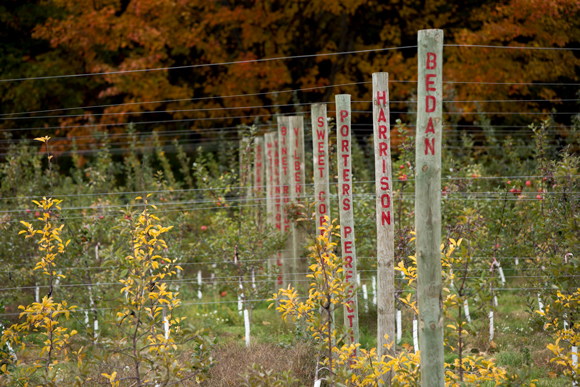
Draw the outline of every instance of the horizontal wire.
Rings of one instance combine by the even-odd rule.
[[[247,94],[227,95],[204,97],[188,98],[168,100],[149,101],[133,102],[102,105],[93,105],[78,107],[65,108],[46,110],[29,111],[21,112],[0,114],[0,117],[8,115],[21,114],[27,114],[46,113],[58,111],[63,111],[81,109],[101,108],[123,106],[138,105],[162,103],[179,102],[189,102],[205,100],[247,97],[268,95],[282,93],[292,93],[298,91],[307,91],[344,86],[348,86],[373,83],[370,81],[365,82],[357,82],[314,87],[306,88],[302,88],[289,90],[273,91]],[[389,83],[397,83],[397,80],[389,80]]]
[[[254,63],[293,59],[301,59],[319,57],[345,55],[373,52],[379,52],[395,50],[399,50],[413,48],[417,48],[417,46],[402,46],[400,47],[396,47],[369,49],[361,50],[338,52],[314,54],[280,57],[266,58],[247,60],[213,63],[157,68],[112,71],[106,72],[92,73],[76,74],[22,78],[0,79],[0,82],[7,82],[33,80],[52,79],[72,78],[90,76],[121,74],[146,72],[172,70],[219,66]]]
[[[249,278],[250,273],[246,273],[243,277],[242,281],[238,280],[240,276],[236,274],[226,277],[214,277],[213,281],[210,277],[209,284],[216,283],[237,283],[250,284],[254,282],[270,282],[257,279],[264,277],[271,278],[275,278],[280,275],[284,276],[282,272],[276,273],[261,274],[256,273],[253,280]],[[81,287],[110,288],[114,286],[127,286],[126,284],[119,282],[104,283],[96,282],[94,283],[75,283],[69,284],[65,283],[53,284],[52,288],[74,288]],[[183,279],[168,280],[164,279],[160,282],[172,285],[177,285],[187,283],[192,283],[198,285],[198,278],[181,278]],[[6,288],[0,288],[1,291],[51,288],[52,285],[39,285],[31,286],[21,286]],[[377,269],[365,269],[356,271],[359,273],[377,273]],[[526,275],[508,275],[504,278],[531,278]],[[313,275],[312,271],[308,272],[292,273],[293,276]],[[458,278],[473,279],[480,279],[481,276],[461,276]],[[567,278],[579,278],[580,275],[569,274],[561,276]],[[396,281],[402,282],[407,279],[394,277]],[[293,282],[308,281],[313,281],[309,279],[303,280],[293,280]],[[485,270],[491,271],[489,268]],[[143,284],[147,286],[151,284]],[[206,286],[209,283],[205,282]],[[204,285],[202,280],[202,286]]]
[[[204,199],[200,200],[181,200],[165,202],[131,203],[131,207],[142,208],[148,206],[162,207],[178,205],[200,204],[215,203],[217,199]],[[493,199],[497,196],[504,196],[504,199],[509,200],[505,197],[508,193],[504,191],[500,192],[488,191],[455,191],[445,195],[454,194],[452,195],[460,194],[467,199],[476,198],[488,198]],[[126,208],[128,204],[109,204],[105,205],[97,205],[70,207],[62,207],[59,211],[84,210],[88,209],[93,210],[98,210],[116,208]],[[241,203],[258,202],[262,204],[267,203],[267,197],[251,197],[241,196],[229,197],[225,196],[226,202],[237,202]],[[549,191],[545,192],[533,191],[526,191],[522,192],[518,192],[518,196],[529,194],[554,195],[569,195],[580,194],[580,192],[572,191]],[[371,198],[375,196],[375,193],[370,192],[368,193],[360,193],[349,195],[355,197],[367,197]],[[26,211],[23,209],[15,210],[0,210],[0,213],[20,213]],[[310,199],[315,196],[306,194],[292,197],[295,199]],[[327,197],[334,198],[339,198],[338,194],[329,193]],[[355,182],[352,184],[362,184],[373,183],[374,181]],[[409,197],[414,197],[413,193],[404,193],[403,195]],[[270,186],[273,188],[282,188],[283,184],[279,186]],[[254,189],[254,187],[246,187],[246,189]],[[400,192],[396,196],[401,197]],[[394,179],[391,181],[402,181]],[[309,187],[315,184],[308,184]],[[275,197],[270,198],[275,200]]]
[[[119,123],[67,125],[57,126],[33,127],[21,128],[1,129],[5,132],[11,132],[37,130],[53,130],[77,128],[96,128],[116,126],[141,125],[148,124],[176,123],[187,122],[209,121],[236,119],[271,117],[272,116],[285,116],[308,115],[312,112],[304,110],[303,112],[281,113],[274,113],[255,115],[211,117],[173,119],[150,121],[125,122]],[[576,115],[580,113],[576,112],[444,112],[443,115],[524,115]],[[390,114],[404,114],[415,115],[418,113],[411,111],[390,111]],[[351,113],[364,114],[369,114],[373,111],[359,110],[352,110]],[[326,113],[337,113],[334,111],[329,111]]]
[[[287,104],[259,105],[232,107],[200,108],[193,109],[157,110],[135,111],[87,114],[37,116],[23,117],[8,117],[0,118],[6,121],[14,120],[37,119],[69,118],[82,117],[90,118],[92,117],[115,116],[121,116],[142,114],[165,113],[170,114],[188,112],[200,112],[226,110],[233,110],[256,109],[279,107],[298,106],[305,106],[314,105],[314,103],[291,103]],[[580,99],[547,99],[543,100],[507,100],[483,101],[479,100],[467,101],[444,100],[443,103],[480,103],[533,102],[553,102],[580,101]],[[387,101],[390,103],[411,103],[416,104],[418,101]],[[353,101],[350,103],[372,103],[372,101]],[[333,104],[336,102],[330,101],[328,102],[319,102],[315,104]],[[0,117],[11,114],[12,113],[0,114]]]
[[[127,145],[133,136],[138,137],[140,142],[151,141],[155,135],[161,140],[165,137],[169,137],[174,138],[178,135],[195,135],[207,133],[238,133],[241,125],[233,126],[206,128],[193,128],[181,130],[173,130],[146,132],[99,134],[64,137],[51,137],[51,141],[70,142],[79,139],[103,139],[106,141],[99,144],[95,143],[87,144],[92,146]],[[509,125],[503,126],[493,125],[488,129],[493,130],[492,137],[503,135],[534,135],[529,125]],[[443,134],[456,134],[468,132],[478,133],[483,133],[485,125],[449,124],[442,124]],[[6,144],[9,146],[15,144],[32,142],[30,138],[21,138],[19,139],[6,139],[0,140],[0,144]],[[569,126],[560,125],[544,129],[548,133],[561,133],[562,130],[568,128],[578,128],[575,126]],[[249,125],[259,128],[277,128],[277,124],[272,123],[270,124],[253,124]],[[223,139],[199,139],[208,142],[234,141],[236,138],[228,137]],[[374,124],[354,123],[351,127],[372,127]],[[469,130],[463,130],[459,132],[447,128],[476,128]],[[398,128],[398,124],[390,125],[391,130]],[[409,128],[413,128],[417,125],[409,124],[403,124]],[[531,130],[527,133],[522,133],[522,128]],[[358,133],[353,133],[357,136],[364,136],[364,134]],[[178,139],[178,143],[182,143],[187,140]],[[519,128],[517,129],[497,129],[495,128]],[[253,138],[260,138],[262,135],[258,135]],[[101,149],[96,149],[95,152],[102,151]],[[139,149],[142,147],[136,147],[132,149]],[[143,137],[148,135],[148,139]],[[84,144],[79,144],[76,146],[81,146]],[[129,148],[123,148],[124,151]]]
[[[180,302],[178,306],[206,305],[235,304],[239,302],[239,300],[224,300],[221,301]],[[90,312],[95,310],[102,311],[108,310],[129,309],[123,306],[119,306],[115,307],[111,307],[103,308],[105,307],[93,308],[76,308],[70,312],[72,313],[81,312]],[[548,288],[529,287],[525,288],[494,288],[493,290],[498,292],[509,291],[534,290],[549,290],[554,291],[557,289]],[[250,303],[257,302],[259,303],[267,301],[276,301],[270,298],[268,299],[245,300]],[[0,317],[15,316],[20,316],[23,312],[18,313],[8,313],[0,314]],[[383,291],[383,293],[392,293],[396,294],[401,292],[398,290],[393,291]],[[405,290],[406,293],[415,293],[416,289],[411,289],[409,290]],[[464,289],[465,291],[474,290],[476,289]],[[300,280],[297,282],[307,282],[304,280]],[[304,299],[304,297],[298,297],[298,299]],[[361,295],[359,292],[358,294],[359,298]]]
[[[52,195],[52,198],[78,197],[97,196],[122,195],[150,194],[154,195],[164,193],[181,193],[207,191],[217,191],[225,189],[219,186],[214,188],[201,188],[187,189],[169,190],[147,191],[108,192],[102,193],[72,194]],[[441,180],[476,180],[481,179],[485,180],[504,179],[529,179],[551,177],[547,175],[513,175],[509,176],[487,176],[465,177],[442,177]],[[34,195],[32,196],[8,197],[1,197],[0,200],[12,200],[41,199],[51,195]],[[263,185],[252,187],[227,187],[231,190],[257,188],[267,189],[268,185]],[[358,181],[354,180],[352,184],[370,184],[375,183],[375,180],[363,181]],[[393,182],[409,182],[415,180],[410,178],[405,180],[397,179],[392,179]],[[307,187],[315,185],[312,183],[302,184]],[[284,187],[281,185],[272,185],[271,188]],[[372,193],[362,193],[357,195],[375,195]],[[475,193],[488,192],[493,193],[492,191],[475,191]],[[267,200],[266,196],[254,200]],[[98,209],[98,207],[84,207],[87,209]],[[311,198],[311,195],[307,195],[303,198]],[[14,211],[17,212],[23,212],[25,209]],[[463,191],[466,193],[473,193],[468,191]],[[530,194],[535,192],[528,191]],[[563,194],[567,192],[561,191]],[[580,176],[578,175],[570,175],[573,176]]]
[[[178,262],[164,265],[169,267],[180,266],[204,266],[225,265],[238,265],[232,261],[208,261],[206,262]],[[118,269],[120,266],[88,266],[90,267],[74,266],[71,267],[65,266],[56,268],[56,272],[63,272],[79,270],[84,271],[95,270]],[[499,261],[504,260],[541,260],[552,259],[552,257],[508,257],[496,256],[495,259]],[[21,266],[12,270],[0,271],[3,274],[11,273],[17,270],[34,269],[35,266],[26,266],[30,263],[24,263],[18,264],[10,262],[4,261],[4,265]],[[471,268],[465,269],[460,267],[458,268],[453,268],[453,272],[474,271],[489,271],[489,268]],[[262,262],[266,263],[278,259],[275,255],[273,258],[250,260],[241,260],[242,263],[247,263]],[[509,268],[505,270],[516,270],[521,271],[538,270],[535,268]],[[22,259],[40,259],[40,256],[18,256]],[[358,256],[356,260],[363,259],[376,259],[376,256]],[[470,257],[470,259],[480,259],[493,261],[493,257]],[[283,260],[295,260],[304,259],[304,257],[284,257]],[[274,254],[282,253],[284,251],[291,251],[289,250],[277,250]],[[176,256],[168,256],[168,258],[176,258]],[[393,270],[399,270],[396,266]],[[202,277],[205,279],[212,277]],[[197,270],[202,272],[202,269]]]
[[[480,48],[490,48],[499,49],[534,50],[552,50],[575,51],[579,51],[580,48],[553,47],[543,47],[521,46],[508,46],[486,45],[480,45],[458,44],[443,44],[443,47],[457,47]]]

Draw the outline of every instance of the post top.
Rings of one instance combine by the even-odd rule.
[[[444,32],[442,29],[426,29],[422,30],[418,30],[418,41],[422,39],[423,38],[433,38],[437,41],[439,42],[443,42]]]

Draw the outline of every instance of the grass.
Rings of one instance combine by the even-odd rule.
[[[185,321],[197,328],[205,328],[217,344],[212,352],[217,364],[210,370],[210,379],[200,385],[210,387],[240,385],[240,376],[255,363],[276,372],[289,371],[305,385],[312,385],[316,354],[303,331],[291,323],[284,323],[274,309],[268,309],[268,302],[261,303],[252,313],[252,346],[245,348],[243,321],[237,310],[237,304],[234,298],[213,296],[211,288],[206,290],[205,302],[218,302],[213,304],[182,305],[178,310],[181,315],[187,317]],[[568,379],[560,377],[562,369],[550,362],[551,354],[545,346],[552,341],[543,330],[525,310],[526,301],[524,295],[513,292],[504,292],[499,295],[499,305],[496,309],[494,321],[496,328],[493,342],[489,342],[489,330],[487,316],[474,310],[472,315],[477,332],[475,336],[467,337],[464,355],[472,354],[495,360],[496,364],[510,372],[518,371],[527,366],[531,367],[531,372],[537,386],[554,387],[571,385]],[[376,344],[377,308],[370,303],[367,313],[362,298],[359,302],[360,322],[360,340],[363,348],[373,348]],[[403,309],[403,338],[397,347],[412,349],[412,312]],[[76,364],[59,364],[64,380],[73,374]],[[459,356],[447,346],[444,360],[450,364]],[[99,349],[88,344],[88,356],[98,354]],[[101,334],[113,331],[114,326],[103,324]],[[100,372],[105,372],[105,363],[95,372],[95,379],[99,379]],[[85,329],[82,321],[77,321],[74,327],[80,331]],[[184,359],[191,355],[193,349],[186,349],[183,354]],[[342,312],[337,310],[336,321],[342,321]],[[114,364],[114,369],[124,369],[124,364]],[[78,345],[87,345],[84,339],[79,339]],[[184,386],[196,385],[192,382]]]
[[[562,370],[556,365],[550,362],[551,354],[545,347],[551,342],[546,333],[539,327],[525,310],[526,300],[525,296],[514,291],[501,293],[498,298],[499,305],[494,316],[495,330],[493,343],[489,342],[489,328],[487,316],[483,313],[473,312],[474,324],[479,331],[476,336],[466,338],[465,355],[472,354],[495,360],[496,364],[511,373],[530,365],[532,378],[537,379],[536,386],[570,386],[569,380],[560,376]],[[254,312],[252,326],[252,341],[256,345],[255,349],[258,353],[266,348],[273,354],[277,352],[281,353],[301,343],[301,333],[297,331],[294,325],[284,323],[273,310],[268,310],[266,304],[262,304]],[[243,322],[236,309],[237,303],[215,305],[215,314],[229,321],[222,324],[210,324],[212,333],[219,337],[218,348],[228,348],[235,343],[242,346],[244,338]],[[360,299],[359,304],[361,346],[368,349],[376,346],[376,307],[370,303],[368,312],[364,312],[364,300]],[[403,330],[402,341],[397,348],[407,347],[412,349],[412,314],[410,310],[403,310]],[[212,306],[190,308],[186,313],[193,319],[199,315],[207,315]],[[251,365],[251,359],[258,360],[260,356],[250,357],[243,351],[237,351],[243,359],[239,359],[234,363]],[[457,358],[457,354],[446,348],[445,361],[450,364]],[[342,312],[337,310],[336,321],[342,321]],[[303,382],[309,386],[313,381],[308,379]],[[274,361],[274,369],[280,370]],[[262,364],[266,369],[268,364]]]

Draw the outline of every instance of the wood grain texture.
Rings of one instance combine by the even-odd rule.
[[[418,279],[417,290],[419,317],[419,336],[421,363],[421,386],[426,387],[441,387],[445,386],[444,369],[444,321],[442,303],[441,250],[441,162],[442,102],[443,30],[420,30],[418,37],[418,106],[417,117],[415,182],[416,184],[415,205],[417,270]]]
[[[353,186],[352,163],[351,110],[350,95],[336,95],[337,150],[338,176],[339,183],[338,187],[341,245],[342,256],[345,263],[344,269],[346,281],[350,284],[348,305],[344,309],[344,324],[350,333],[347,337],[347,343],[359,344],[359,325],[357,291],[357,264],[355,238],[355,229],[353,211]]]
[[[375,169],[376,201],[377,254],[377,349],[379,356],[386,355],[395,356],[395,294],[394,271],[394,218],[392,198],[392,173],[390,131],[388,77],[388,73],[372,73],[373,89],[373,118]],[[386,375],[385,382],[390,382],[389,375]],[[390,350],[384,345],[391,345]],[[384,339],[387,334],[389,339]]]
[[[305,161],[304,138],[304,120],[303,116],[289,116],[289,167],[291,172],[290,187],[290,198],[293,205],[304,203],[306,194],[305,187]],[[292,222],[292,227],[294,259],[294,284],[301,294],[306,294],[308,288],[306,275],[308,268],[306,245],[306,231],[303,224],[302,225]]]
[[[282,280],[284,288],[288,288],[289,285],[293,287],[294,268],[293,257],[294,259],[292,225],[287,211],[287,207],[290,203],[290,192],[291,176],[289,152],[289,124],[288,117],[278,116],[278,138],[279,160],[279,170],[280,182],[279,180],[281,203],[281,229],[287,236],[285,247],[281,253],[282,267]]]
[[[265,190],[265,167],[264,156],[265,152],[264,147],[264,136],[258,136],[254,138],[253,151],[253,194],[255,199],[258,199],[253,203],[256,205],[255,210],[257,226],[263,231],[264,211],[263,206],[265,202],[264,200]]]
[[[323,232],[319,229],[325,221],[331,222],[330,204],[329,167],[328,142],[327,109],[326,104],[312,104],[311,109],[312,139],[313,147],[313,166],[314,188],[314,199],[316,202],[315,212],[316,220],[316,227],[320,236]]]
[[[278,166],[275,163],[278,159],[276,155],[278,154],[277,145],[277,133],[271,132],[264,135],[264,158],[265,180],[266,215],[266,222],[271,228],[276,228],[276,216],[275,193],[275,185],[277,185],[276,179]],[[268,260],[268,269],[272,271],[277,267],[278,252]]]

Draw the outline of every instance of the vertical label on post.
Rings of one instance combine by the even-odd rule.
[[[395,347],[394,342],[395,338],[394,247],[394,222],[392,196],[392,178],[390,132],[388,77],[388,73],[372,73],[373,89],[373,117],[375,168],[376,202],[377,250],[377,276],[378,294],[377,301],[378,317],[377,325],[377,345],[379,356],[386,355],[394,355]],[[393,344],[389,351],[384,344]],[[388,340],[383,336],[388,335]]]
[[[440,242],[441,244],[441,144],[442,122],[442,74],[443,30],[420,30],[418,37],[418,98],[416,136],[415,216],[416,234],[417,272],[418,279],[417,292],[419,315],[419,335],[421,362],[422,385],[437,386],[445,386],[444,366],[444,343],[443,314],[441,302],[442,286]]]
[[[350,95],[336,95],[336,104],[337,140],[338,155],[337,159],[339,184],[338,189],[340,222],[341,228],[341,249],[344,262],[345,279],[350,285],[348,291],[349,300],[345,310],[344,318],[346,327],[350,331],[349,342],[355,344],[359,342],[358,304],[355,288],[357,284],[357,266],[353,209],[353,181],[351,163],[352,140],[351,135],[351,116]]]
[[[277,133],[266,133],[264,137],[265,143],[266,198],[267,218],[267,223],[276,230],[281,231],[281,203],[279,183],[279,163],[278,148]],[[276,268],[281,274],[281,252],[276,252],[269,262],[269,267],[272,269]],[[282,286],[282,277],[280,273],[275,281],[278,286]]]
[[[278,138],[279,160],[279,172],[280,180],[279,184],[281,192],[281,229],[287,236],[285,247],[281,254],[283,283],[284,289],[293,282],[292,274],[294,254],[293,251],[293,240],[292,229],[287,207],[290,203],[291,193],[290,191],[291,177],[292,172],[290,166],[291,161],[289,155],[289,144],[290,138],[288,117],[284,117],[278,116]]]
[[[305,169],[304,134],[304,118],[301,116],[293,116],[289,118],[289,151],[291,175],[290,183],[291,203],[295,205],[303,202],[306,194],[305,187]],[[306,255],[303,253],[306,242],[306,230],[293,222],[292,225],[294,260],[294,279],[296,288],[301,289],[306,285],[308,267]]]
[[[261,136],[254,138],[254,193],[257,198],[262,198],[265,190],[264,187],[264,138]],[[256,204],[261,203],[258,200]]]
[[[321,236],[324,232],[319,229],[326,221],[330,222],[329,176],[328,139],[327,114],[327,108],[325,104],[315,104],[311,106],[311,117],[313,149],[314,189],[316,205],[316,226]]]
[[[304,121],[302,116],[291,116],[289,119],[289,148],[291,176],[290,182],[291,200],[292,203],[298,203],[304,199],[305,191],[305,174],[304,151]]]

